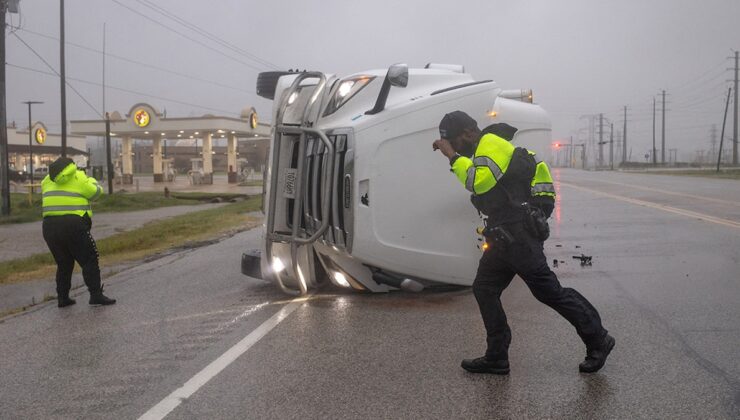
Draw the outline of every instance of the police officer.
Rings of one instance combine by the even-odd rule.
[[[460,110],[444,115],[439,126],[440,138],[433,143],[434,150],[440,150],[449,160],[451,170],[465,187],[472,193],[471,200],[478,210],[487,217],[484,233],[488,248],[482,256],[472,288],[487,331],[487,351],[483,357],[462,360],[462,368],[475,373],[509,374],[508,349],[512,335],[499,297],[516,274],[522,278],[536,299],[552,308],[572,324],[587,348],[586,359],[578,366],[581,372],[595,372],[602,368],[616,342],[602,325],[599,314],[586,298],[573,289],[562,287],[555,274],[549,268],[543,250],[543,242],[549,234],[546,221],[552,211],[555,193],[546,164],[536,162],[532,153],[522,148],[517,148],[510,143],[516,129],[505,124],[496,124],[481,131],[473,118]]]
[[[113,305],[117,300],[106,297],[103,293],[96,245],[90,233],[92,212],[90,202],[101,195],[102,189],[94,178],[86,176],[84,172],[78,170],[75,162],[66,157],[60,157],[49,166],[49,173],[42,181],[43,236],[57,264],[56,281],[58,304],[60,308],[76,304],[75,300],[70,298],[71,278],[75,261],[81,266],[83,278],[90,294],[89,305]]]

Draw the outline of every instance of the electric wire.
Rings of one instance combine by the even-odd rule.
[[[214,48],[201,41],[191,37],[169,26],[126,5],[118,0],[110,0],[113,2],[132,13],[137,15],[164,28],[208,49],[209,50],[217,53],[233,61],[259,72],[265,69],[261,68],[232,56],[220,50]]]
[[[137,2],[174,21],[196,32],[210,40],[228,49],[265,66],[275,69],[279,68],[278,66],[237,46],[198,26],[176,15],[151,1],[143,0],[136,0]]]
[[[84,50],[109,57],[140,66],[149,68],[181,77],[201,82],[206,83],[226,89],[235,90],[254,95],[256,95],[255,91],[233,86],[191,75],[139,61],[123,56],[114,54],[83,45],[67,41],[65,44]],[[20,31],[58,42],[60,38],[26,29],[20,29]]]
[[[24,40],[16,33],[14,31],[13,35],[35,55],[57,76],[61,76],[43,57]],[[65,85],[67,86],[76,94],[80,97],[84,103],[88,105],[94,112],[102,118],[103,117],[102,113],[97,110],[81,93],[77,91],[73,85],[72,85],[66,80]],[[66,79],[69,80],[69,78]]]
[[[688,86],[699,81],[705,76],[710,73],[714,71],[718,68],[726,65],[727,61],[728,60],[724,59],[716,64],[712,66],[712,67],[705,71],[700,75],[691,79],[688,81],[678,85],[670,87],[670,90],[677,90],[683,87]],[[722,70],[723,75],[727,70]]]
[[[119,87],[113,86],[106,84],[106,88],[136,95],[160,100],[172,103],[194,107],[194,108],[223,113],[229,115],[233,115],[237,116],[240,114],[229,111],[186,102],[170,98],[163,97]],[[17,69],[53,76],[58,76],[58,73],[52,73],[11,63],[6,63],[6,65]],[[77,78],[67,77],[68,80],[73,80],[85,84],[102,87],[102,83]]]

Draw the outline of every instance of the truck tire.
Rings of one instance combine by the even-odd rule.
[[[262,72],[258,74],[256,85],[256,92],[259,96],[270,100],[274,100],[276,86],[279,78],[285,75],[293,74],[292,72],[284,71],[271,71],[267,72]]]

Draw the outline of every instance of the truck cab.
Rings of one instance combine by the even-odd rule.
[[[471,285],[481,250],[476,228],[482,223],[465,190],[450,172],[447,160],[432,148],[432,142],[439,137],[438,123],[445,114],[459,109],[474,117],[482,128],[496,122],[505,122],[519,129],[512,142],[537,152],[549,152],[551,123],[545,110],[533,104],[531,90],[503,90],[492,80],[477,81],[460,66],[428,64],[425,68],[410,69],[404,64],[396,64],[387,69],[365,71],[343,77],[317,72],[276,73],[262,74],[258,80],[258,94],[273,100],[273,127],[264,182],[264,220],[260,252],[247,252],[242,258],[242,272],[274,282],[287,294],[305,294],[327,280],[340,287],[361,291],[382,292],[398,289],[417,291],[436,285]]]

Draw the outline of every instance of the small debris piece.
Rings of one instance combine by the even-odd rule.
[[[576,249],[580,249],[582,247],[580,245],[576,245],[575,247]]]
[[[559,248],[563,246],[560,244],[556,244],[556,248],[557,247]]]
[[[558,267],[558,261],[559,260],[555,259],[553,261],[553,267]]]
[[[592,256],[587,256],[583,254],[579,255],[581,256],[574,256],[571,258],[580,260],[580,263],[581,267],[590,266],[592,265]]]

